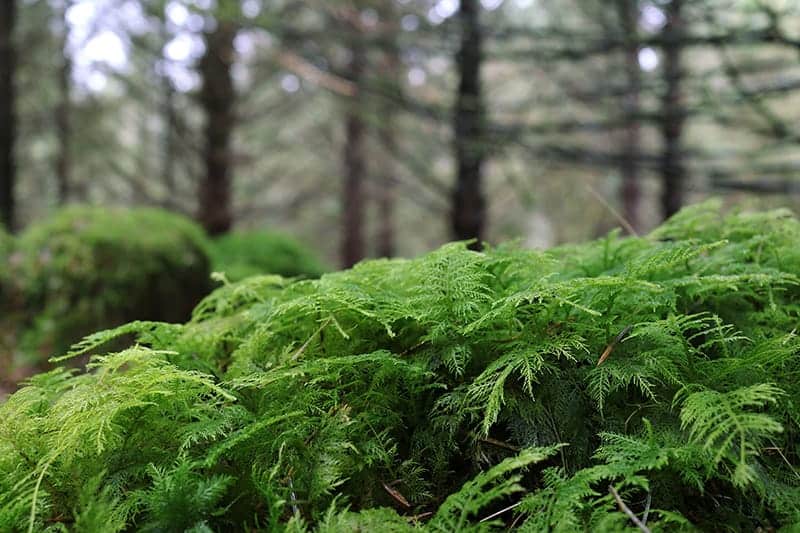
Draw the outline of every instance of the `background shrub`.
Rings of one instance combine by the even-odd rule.
[[[635,527],[623,507],[654,531],[791,530],[800,526],[800,361],[799,222],[787,212],[721,214],[717,205],[707,204],[681,212],[647,238],[622,238],[615,232],[595,242],[542,252],[504,246],[478,253],[456,242],[417,259],[369,261],[316,280],[291,281],[275,276],[255,277],[221,287],[202,301],[187,324],[134,323],[89,336],[72,355],[95,349],[120,335],[137,334],[138,344],[119,353],[95,357],[87,372],[59,369],[35,377],[0,407],[0,530],[43,529],[82,520],[148,530],[484,531],[519,526],[522,531],[628,531]]]
[[[31,226],[15,240],[5,263],[4,320],[18,335],[17,341],[23,352],[39,357],[63,353],[71,344],[92,331],[111,327],[136,319],[182,321],[188,318],[193,307],[211,288],[207,243],[201,229],[184,217],[153,209],[135,209],[83,207],[71,207]]]
[[[293,238],[276,232],[261,230],[252,230],[231,233],[215,239],[211,243],[212,263],[215,271],[224,272],[229,280],[238,281],[250,276],[262,274],[276,274],[287,277],[298,276],[308,278],[319,277],[326,269],[317,256],[309,249]]]

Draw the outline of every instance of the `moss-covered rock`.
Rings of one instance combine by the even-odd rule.
[[[237,231],[212,240],[211,251],[214,271],[224,272],[227,278],[232,281],[238,281],[247,277],[262,274],[276,274],[287,277],[298,277],[311,278],[318,277],[327,270],[322,262],[312,251],[293,238],[277,232],[261,230]]]
[[[3,307],[6,319],[14,322],[21,350],[37,358],[61,353],[87,333],[137,319],[180,321],[188,319],[193,307],[211,288],[207,241],[201,230],[185,217],[158,210],[88,207],[71,207],[29,227],[14,242],[5,262]]]

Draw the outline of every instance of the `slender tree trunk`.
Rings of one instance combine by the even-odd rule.
[[[67,203],[70,197],[71,181],[70,177],[71,165],[71,124],[70,120],[71,108],[71,88],[72,62],[68,48],[68,42],[69,32],[66,14],[72,2],[67,0],[64,5],[61,19],[62,29],[62,63],[59,70],[59,80],[60,100],[56,112],[56,126],[58,141],[58,153],[56,163],[57,197],[59,206]]]
[[[392,112],[387,109],[383,117],[383,122],[379,132],[381,142],[385,149],[387,156],[382,165],[382,171],[383,175],[380,183],[377,198],[379,215],[378,222],[377,254],[381,257],[393,257],[396,253],[394,218],[395,204],[396,197],[394,167],[392,159],[396,150],[396,142]]]
[[[162,72],[161,77],[163,94],[162,111],[163,131],[162,176],[162,182],[166,190],[165,206],[169,208],[174,207],[176,203],[175,162],[175,144],[174,126],[176,121],[174,99],[175,90],[167,74]]]
[[[672,0],[664,7],[667,20],[663,30],[664,43],[663,48],[663,72],[665,89],[662,98],[662,106],[661,129],[663,141],[663,149],[660,166],[662,181],[662,213],[665,219],[678,211],[684,203],[685,187],[685,171],[682,148],[682,135],[685,118],[685,113],[682,92],[683,70],[682,63],[683,13],[682,15],[683,0]]]
[[[456,181],[452,196],[451,220],[453,236],[456,240],[479,239],[473,247],[478,248],[484,235],[486,211],[482,180],[487,138],[486,131],[484,103],[482,98],[480,69],[483,57],[482,42],[482,34],[479,18],[481,6],[479,0],[461,0],[458,16],[461,24],[461,43],[456,62],[460,80],[459,81],[454,118],[454,143],[457,170]]]
[[[627,85],[623,103],[623,110],[625,117],[625,124],[620,165],[621,181],[620,194],[622,205],[622,215],[634,231],[638,231],[641,225],[639,209],[641,197],[638,162],[641,149],[641,128],[639,118],[640,111],[641,75],[641,68],[639,64],[638,25],[639,10],[637,0],[616,0],[619,13],[622,31],[625,39],[624,56],[624,65]]]
[[[161,83],[162,95],[161,110],[162,130],[163,136],[162,140],[163,146],[161,172],[161,179],[166,192],[164,204],[167,208],[173,208],[176,204],[175,160],[176,152],[175,125],[176,121],[175,100],[175,89],[169,76],[163,65],[156,69],[156,74]],[[161,41],[165,46],[171,38],[167,28],[166,12],[164,12],[164,21],[161,25]],[[161,57],[162,63],[166,61],[166,57]]]
[[[232,161],[231,138],[235,122],[235,90],[231,71],[235,59],[234,39],[237,31],[235,23],[228,20],[218,20],[215,29],[205,35],[206,52],[200,61],[199,69],[202,79],[201,102],[205,115],[205,176],[199,187],[199,205],[198,220],[211,236],[227,232],[233,224],[232,205]]]
[[[2,0],[0,4],[0,223],[8,230],[12,232],[15,228],[15,200],[14,196],[15,174],[14,148],[16,133],[15,100],[15,92],[14,83],[16,71],[16,52],[13,40],[13,33],[16,20],[16,0]]]
[[[364,179],[366,170],[365,157],[365,125],[361,115],[363,103],[360,90],[346,102],[345,127],[345,142],[343,150],[343,166],[344,176],[342,206],[343,215],[342,266],[347,269],[364,258]],[[350,56],[346,73],[348,79],[357,89],[362,85],[366,58],[361,40],[356,36],[350,48]]]
[[[401,82],[399,78],[401,63],[395,35],[390,35],[384,50],[382,66],[382,80],[385,87],[380,112],[380,125],[378,133],[380,141],[386,155],[381,168],[381,177],[377,194],[378,214],[377,254],[381,257],[393,257],[396,253],[396,242],[394,217],[396,194],[396,181],[394,160],[397,149],[395,131],[395,115],[396,103],[401,97]],[[390,3],[385,12],[389,21],[395,21],[396,17]]]

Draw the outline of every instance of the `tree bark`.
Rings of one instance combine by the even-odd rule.
[[[457,170],[456,181],[452,196],[451,224],[454,238],[458,240],[477,239],[472,248],[480,248],[486,222],[486,206],[483,189],[483,167],[486,151],[486,135],[485,112],[481,86],[481,65],[483,57],[482,32],[480,26],[480,0],[461,0],[458,15],[461,26],[461,40],[456,62],[459,75],[459,82],[454,117],[454,145]]]
[[[69,202],[71,181],[70,177],[71,165],[71,123],[70,119],[71,109],[71,88],[72,62],[68,48],[68,42],[69,32],[66,17],[67,11],[71,5],[72,1],[66,1],[61,15],[62,35],[62,50],[63,56],[61,65],[59,69],[59,80],[60,100],[56,112],[56,126],[58,141],[58,153],[56,163],[57,197],[59,206]]]
[[[176,204],[175,161],[176,155],[174,134],[176,117],[175,110],[174,97],[175,91],[171,81],[165,72],[160,73],[162,85],[163,95],[162,109],[163,133],[162,174],[162,182],[166,191],[166,196],[164,204],[167,208],[173,208]]]
[[[364,179],[366,170],[365,157],[365,126],[361,114],[363,105],[359,89],[363,81],[366,60],[365,51],[357,35],[350,47],[350,56],[346,70],[347,79],[357,88],[356,94],[346,101],[345,124],[345,142],[343,150],[343,162],[344,180],[342,193],[343,223],[343,235],[341,257],[343,267],[348,268],[364,258]]]
[[[16,0],[2,0],[0,4],[0,223],[9,231],[13,231],[15,227],[15,200],[14,196],[15,182],[15,168],[14,150],[16,131],[15,100],[16,51],[13,39],[13,35],[16,19]]]
[[[666,23],[663,29],[663,75],[665,89],[662,98],[661,130],[663,142],[663,150],[660,163],[662,186],[661,204],[663,217],[668,218],[680,209],[684,202],[686,173],[683,160],[682,143],[682,136],[685,118],[685,112],[682,92],[683,70],[682,64],[683,32],[683,0],[672,0],[665,7]]]
[[[394,163],[397,147],[395,131],[396,123],[396,103],[402,101],[400,73],[402,66],[400,59],[396,34],[387,35],[387,41],[383,51],[381,74],[384,87],[380,113],[381,120],[378,135],[385,154],[377,194],[378,221],[377,244],[377,254],[381,257],[393,257],[396,253],[395,221],[394,217],[396,196],[396,167]],[[383,13],[390,23],[397,21],[396,13],[391,3],[387,3]]]
[[[177,205],[176,194],[177,194],[175,176],[176,145],[175,130],[176,117],[175,102],[175,89],[166,69],[163,65],[167,60],[163,54],[160,58],[162,62],[162,66],[156,69],[156,75],[160,82],[162,91],[161,110],[163,145],[161,171],[161,181],[164,186],[166,195],[164,202],[165,207],[172,209]],[[171,37],[168,31],[166,20],[166,5],[162,14],[164,18],[160,26],[162,47],[169,42]]]
[[[213,30],[205,35],[206,50],[200,61],[199,69],[202,80],[200,100],[205,116],[205,176],[199,187],[199,210],[197,218],[209,235],[217,235],[229,231],[233,223],[232,205],[232,161],[231,138],[235,123],[235,90],[232,75],[232,68],[235,56],[234,41],[237,31],[236,24],[231,20],[220,19]]]
[[[641,68],[639,63],[638,26],[639,13],[637,0],[616,0],[625,44],[623,51],[626,80],[626,90],[623,96],[623,110],[625,124],[623,134],[623,144],[620,165],[621,180],[620,191],[623,217],[634,231],[638,231],[641,226],[639,208],[641,201],[638,161],[641,150],[641,125],[638,118],[641,111],[640,101],[641,85]]]
[[[383,123],[379,132],[380,140],[385,149],[387,156],[382,166],[382,176],[377,196],[378,210],[378,218],[377,253],[379,257],[393,257],[396,253],[394,218],[396,192],[393,159],[396,149],[396,140],[392,113],[388,108],[383,116]]]

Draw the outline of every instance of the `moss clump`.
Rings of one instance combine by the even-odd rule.
[[[194,305],[211,290],[210,271],[205,238],[200,229],[183,217],[158,210],[144,209],[115,209],[88,207],[73,207],[61,211],[48,219],[32,225],[16,239],[6,262],[4,303],[6,318],[19,335],[18,342],[24,352],[39,358],[61,353],[86,334],[137,319],[182,321],[188,318]]]
[[[313,252],[291,237],[275,232],[258,230],[236,232],[222,236],[212,241],[211,250],[214,270],[223,272],[230,281],[239,281],[247,277],[262,274],[275,274],[287,277],[298,277],[311,278],[318,277],[327,270],[319,259]]]
[[[94,349],[119,335],[137,333],[139,343],[126,351],[95,358],[87,373],[59,370],[37,376],[0,408],[0,530],[115,524],[116,530],[408,531],[483,531],[515,525],[526,531],[628,531],[634,528],[622,505],[643,520],[652,531],[789,529],[800,525],[800,375],[799,222],[785,211],[723,216],[713,203],[683,211],[647,238],[620,238],[616,233],[592,243],[537,252],[506,246],[477,253],[455,243],[417,259],[368,261],[350,270],[295,283],[269,275],[223,286],[204,300],[186,325],[136,323],[88,337],[71,355]]]

